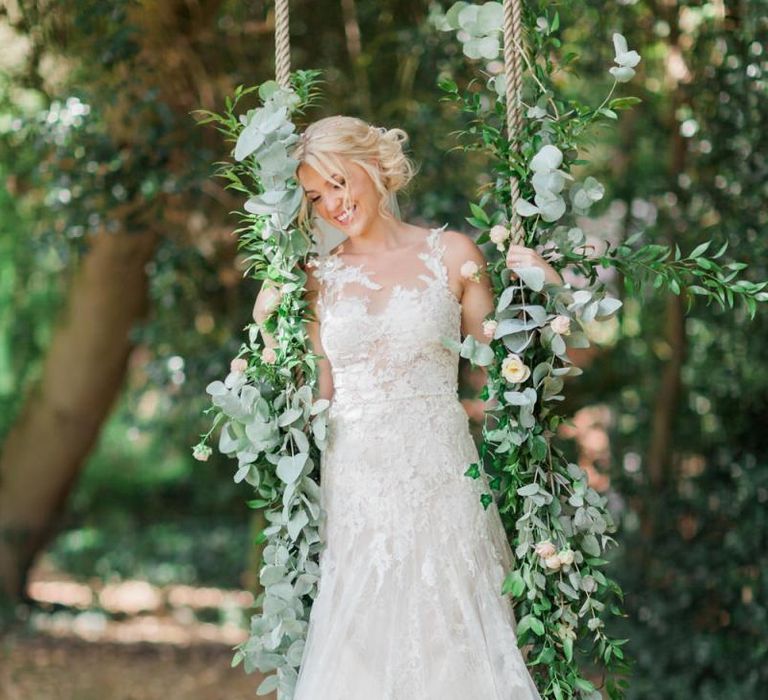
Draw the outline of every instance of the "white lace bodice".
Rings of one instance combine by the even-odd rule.
[[[422,249],[405,269],[392,271],[396,283],[385,285],[374,281],[362,265],[350,265],[337,254],[328,254],[311,261],[321,285],[318,306],[322,346],[331,364],[334,388],[333,404],[366,403],[434,395],[456,395],[457,387],[458,353],[445,347],[443,338],[460,341],[461,306],[448,283],[448,273],[443,261],[444,243],[441,238],[444,229],[436,228],[429,231]]]

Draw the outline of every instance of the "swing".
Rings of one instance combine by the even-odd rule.
[[[311,603],[317,592],[320,509],[316,464],[327,444],[327,400],[312,398],[317,359],[309,352],[300,322],[307,306],[301,295],[307,278],[300,264],[314,248],[293,225],[299,195],[286,152],[297,139],[290,115],[312,100],[314,73],[300,70],[291,77],[288,0],[275,0],[275,81],[258,88],[264,105],[236,121],[232,113],[241,97],[251,91],[238,88],[226,118],[210,115],[230,137],[236,138],[235,160],[257,164],[259,181],[245,207],[249,215],[240,231],[251,271],[283,287],[279,303],[263,327],[281,340],[277,349],[261,347],[258,326],[249,328],[249,338],[225,380],[206,387],[218,414],[210,431],[195,449],[199,452],[222,418],[219,450],[239,459],[235,480],[248,482],[259,494],[249,505],[265,509],[267,525],[259,538],[265,545],[260,580],[265,589],[257,602],[260,611],[251,620],[250,639],[237,647],[233,665],[244,662],[246,672],[257,670],[268,674],[256,692],[263,695],[277,689],[281,698],[291,698],[302,659]],[[510,269],[498,263],[491,267],[498,297],[495,317],[488,320],[487,344],[469,335],[454,348],[461,356],[490,369],[484,397],[497,399],[495,427],[485,426],[479,463],[469,465],[465,476],[476,479],[485,470],[505,512],[520,566],[507,574],[502,593],[511,595],[520,611],[517,639],[529,649],[531,666],[544,696],[557,698],[578,690],[583,697],[598,698],[599,692],[579,671],[572,652],[579,633],[592,633],[598,641],[592,654],[604,665],[623,670],[620,647],[626,640],[611,640],[605,633],[598,615],[617,586],[598,569],[606,562],[600,558],[615,528],[606,507],[606,499],[588,486],[585,473],[551,445],[550,423],[566,376],[579,373],[567,357],[567,346],[582,346],[587,338],[577,329],[585,320],[608,320],[621,305],[597,286],[573,292],[568,286],[546,290],[542,273],[531,268]],[[473,223],[485,231],[477,241],[492,240],[502,252],[509,243],[532,241],[536,228],[523,226],[533,207],[521,197],[519,179],[512,168],[508,183],[497,188],[498,212],[488,216],[482,207],[472,205]],[[503,0],[503,23],[507,143],[518,144],[522,128],[522,10],[520,0]],[[545,144],[531,162],[529,170],[549,175],[548,184],[564,180],[561,151]],[[246,176],[253,169],[234,165],[229,172]],[[241,192],[249,192],[242,178],[232,176]],[[487,509],[494,496],[485,492],[480,500]]]

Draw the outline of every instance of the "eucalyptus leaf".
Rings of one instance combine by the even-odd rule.
[[[543,289],[545,278],[544,272],[541,268],[535,267],[513,267],[512,270],[523,282],[528,287],[534,291],[538,292]]]
[[[287,455],[281,458],[277,466],[276,472],[278,477],[286,484],[292,483],[298,479],[308,459],[308,454],[303,453],[293,456]]]

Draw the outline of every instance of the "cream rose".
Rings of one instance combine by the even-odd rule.
[[[546,559],[552,556],[556,553],[556,549],[553,543],[548,540],[543,541],[538,543],[535,547],[535,551],[537,555],[545,559]]]
[[[493,339],[496,329],[498,325],[497,321],[493,320],[487,320],[482,323],[483,335],[489,339]]]
[[[480,273],[480,269],[477,263],[472,260],[467,260],[462,265],[460,269],[460,274],[463,278],[474,281],[479,281]]]
[[[276,354],[273,348],[267,347],[262,349],[261,357],[264,362],[268,364],[274,364],[277,358]]]
[[[561,561],[557,555],[552,555],[554,556],[547,557],[544,561],[547,568],[553,570],[558,570],[561,566]]]
[[[503,360],[501,370],[504,377],[509,383],[516,384],[526,381],[530,375],[530,368],[524,364],[519,355],[511,353]]]
[[[565,549],[558,552],[557,557],[563,566],[569,566],[573,564],[574,558],[574,552],[569,549]]]
[[[568,316],[558,315],[550,323],[550,327],[554,333],[561,335],[570,335],[570,324],[571,320]]]
[[[231,361],[230,366],[230,372],[245,372],[248,366],[248,361],[244,358],[236,358]]]
[[[492,227],[489,233],[490,240],[500,249],[509,237],[510,233],[507,227],[499,224]]]

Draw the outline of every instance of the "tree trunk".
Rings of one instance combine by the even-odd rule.
[[[681,375],[686,355],[686,338],[683,302],[680,296],[669,293],[666,300],[665,339],[669,352],[661,376],[654,404],[650,441],[646,457],[648,481],[651,493],[659,494],[669,483],[672,459],[674,425],[683,388]],[[665,79],[671,98],[667,119],[670,141],[668,168],[669,181],[673,184],[670,189],[676,194],[678,202],[668,215],[667,225],[668,241],[670,246],[674,245],[677,231],[685,230],[684,215],[684,193],[678,185],[678,178],[686,169],[686,143],[680,131],[677,118],[678,111],[689,100],[684,86],[693,82],[693,76],[685,61],[680,41],[679,8],[670,0],[665,0],[663,12],[670,25],[670,30],[665,61]],[[649,542],[656,530],[657,517],[664,517],[658,510],[658,500],[651,498],[646,505],[641,527]]]
[[[132,346],[130,334],[136,322],[145,316],[148,306],[148,288],[146,266],[153,256],[158,238],[154,231],[135,235],[102,233],[95,237],[70,286],[67,302],[57,325],[40,379],[30,394],[0,453],[0,596],[15,601],[24,599],[27,575],[36,556],[55,533],[58,519],[71,489],[123,383]]]

